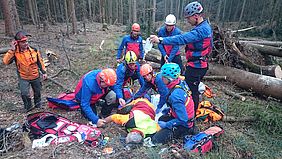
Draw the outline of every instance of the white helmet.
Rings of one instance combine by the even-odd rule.
[[[176,23],[176,17],[172,14],[168,14],[170,15],[167,15],[165,22],[166,25],[175,25]]]

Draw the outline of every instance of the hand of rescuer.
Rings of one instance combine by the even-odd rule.
[[[106,121],[102,119],[98,119],[97,124],[96,123],[97,127],[101,127],[105,125],[106,123]]]
[[[123,98],[119,98],[119,103],[123,108],[126,104],[126,103],[124,99]]]
[[[158,36],[154,35],[150,35],[150,41],[153,43],[159,43],[160,42]]]

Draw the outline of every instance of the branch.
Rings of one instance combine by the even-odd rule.
[[[71,72],[73,74],[77,77],[79,77],[79,75],[75,72],[71,70],[67,69],[63,69],[59,71],[59,72],[49,78],[55,78],[56,77],[61,73],[65,71]]]
[[[61,87],[66,90],[70,92],[73,92],[73,90],[69,89],[70,88],[62,84],[50,77],[46,79]]]
[[[252,26],[254,27],[251,27],[243,29],[232,31],[230,32],[233,33],[241,32],[249,30],[256,28],[256,26]]]

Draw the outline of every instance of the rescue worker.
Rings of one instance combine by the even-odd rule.
[[[116,98],[117,98],[120,105],[121,106],[125,106],[126,103],[123,91],[123,87],[127,85],[128,84],[132,85],[135,80],[138,80],[141,87],[144,85],[144,80],[142,76],[140,74],[140,65],[138,61],[137,62],[137,57],[135,53],[132,51],[128,51],[125,56],[125,62],[119,64],[116,71],[117,73],[117,81],[115,86],[114,87],[114,91],[116,94]]]
[[[114,114],[104,119],[107,123],[112,122],[124,126],[129,133],[127,135],[126,139],[126,143],[141,143],[143,140],[143,138],[149,137],[156,133],[156,132],[160,130],[159,126],[155,120],[155,108],[153,104],[149,102],[149,100],[145,98],[139,98],[135,100],[134,100],[125,106],[126,107],[130,107],[130,109],[128,112],[124,112],[124,114]]]
[[[173,45],[182,45],[186,44],[186,48],[185,48],[187,64],[186,66],[185,79],[188,85],[192,92],[192,96],[195,103],[195,110],[197,109],[199,102],[199,96],[198,87],[200,82],[206,73],[208,69],[208,60],[207,56],[211,53],[213,46],[213,40],[212,29],[208,21],[204,19],[202,15],[203,9],[202,5],[198,2],[190,2],[184,9],[184,15],[187,20],[194,28],[190,31],[183,34],[169,37],[158,37],[155,35],[151,35],[150,38],[152,42],[158,43],[166,45],[168,44]]]
[[[39,51],[36,49],[29,46],[28,41],[28,37],[31,37],[31,35],[24,31],[17,32],[11,45],[12,49],[11,49],[4,55],[3,59],[3,63],[7,65],[15,61],[19,82],[19,87],[24,105],[25,111],[28,112],[33,109],[30,92],[30,85],[34,93],[34,104],[36,108],[40,108],[42,103],[41,102],[41,92],[42,86],[40,76],[42,73],[42,78],[44,81],[47,77],[46,69]]]
[[[108,89],[110,88],[116,83],[117,77],[116,73],[113,69],[109,68],[106,69],[100,70],[94,70],[89,72],[82,77],[78,83],[75,90],[75,98],[76,100],[80,105],[82,113],[85,117],[98,127],[102,127],[105,123],[105,120],[99,118],[97,114],[95,103],[100,99],[106,98],[105,97],[110,90]],[[102,106],[101,113],[102,117],[106,117],[109,116],[113,108],[113,105],[109,104],[110,105],[106,104]]]
[[[159,93],[160,95],[160,99],[158,104],[157,107],[156,113],[158,114],[162,107],[166,102],[166,97],[169,91],[165,84],[163,83],[162,79],[161,74],[158,74],[154,73],[152,66],[149,64],[145,64],[141,66],[140,72],[141,76],[143,76],[145,82],[144,83],[144,84],[138,91],[134,96],[135,99],[139,97],[144,97],[145,93],[147,93],[148,90],[152,89]]]
[[[162,129],[158,132],[152,137],[152,141],[154,144],[161,143],[166,143],[172,139],[181,137],[189,134],[193,134],[195,129],[194,120],[195,113],[194,112],[194,103],[191,96],[190,97],[190,92],[188,87],[185,81],[182,81],[179,77],[181,71],[179,65],[174,63],[166,63],[161,67],[161,71],[162,79],[164,83],[168,88],[170,92],[167,96],[167,104],[170,108],[170,113],[164,115],[159,118],[158,123]]]
[[[181,74],[183,71],[183,66],[180,53],[180,49],[179,45],[161,44],[159,42],[158,47],[162,55],[161,62],[161,66],[165,63],[169,62],[173,62],[178,64],[179,65],[181,69]],[[172,14],[168,14],[165,20],[165,25],[161,27],[158,33],[158,36],[161,37],[168,37],[181,34],[181,30],[177,27],[176,26],[176,17]]]
[[[118,50],[116,58],[118,63],[122,62],[122,53],[126,53],[129,51],[133,51],[136,55],[139,60],[143,60],[144,58],[144,51],[142,42],[142,38],[140,32],[140,26],[138,23],[134,23],[131,28],[131,32],[130,35],[125,35],[123,38],[122,42],[119,47]]]

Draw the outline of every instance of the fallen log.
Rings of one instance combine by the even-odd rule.
[[[280,47],[276,47],[264,45],[257,44],[251,43],[247,43],[246,46],[250,46],[257,49],[260,52],[264,54],[271,55],[275,56],[282,57],[282,48]]]
[[[224,116],[222,120],[224,122],[251,122],[256,121],[256,118],[254,116],[244,117],[240,117],[228,116]]]
[[[228,78],[225,76],[205,76],[204,75],[203,80],[225,80]]]
[[[214,64],[209,64],[209,74],[223,76],[227,76],[227,80],[236,83],[236,85],[242,88],[247,90],[250,89],[259,94],[273,97],[281,100],[282,98],[282,80],[280,79],[262,75],[257,74],[237,69],[225,66]]]
[[[229,95],[241,100],[241,101],[245,101],[247,99],[245,97],[239,94],[227,89],[223,88],[222,87],[222,91],[228,95]]]
[[[253,44],[251,43],[255,44],[266,45],[275,47],[279,47],[282,46],[282,41],[268,41],[264,40],[254,41],[243,40],[239,40],[239,43],[242,44],[249,44],[249,43]]]

